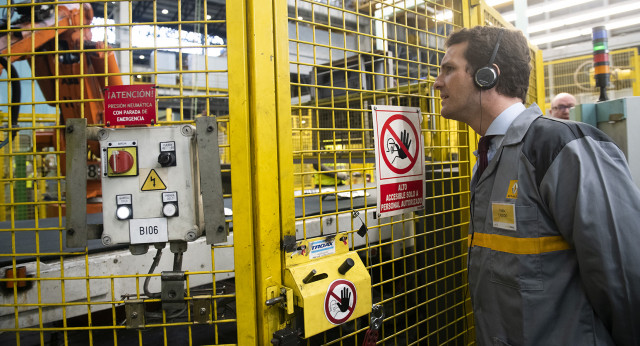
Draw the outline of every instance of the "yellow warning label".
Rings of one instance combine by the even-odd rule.
[[[517,199],[518,193],[518,180],[511,180],[509,184],[508,190],[507,193],[506,198],[513,199]]]
[[[163,181],[162,181],[160,177],[155,170],[156,169],[151,169],[141,188],[142,191],[161,190],[166,190],[167,188]]]

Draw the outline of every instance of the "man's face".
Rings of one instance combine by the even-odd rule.
[[[446,118],[461,121],[468,124],[474,117],[478,117],[476,105],[478,105],[480,89],[475,86],[472,76],[466,69],[467,65],[467,61],[464,57],[468,42],[451,45],[447,50],[442,61],[440,73],[437,78],[434,87],[440,91],[441,102],[442,106],[441,115]]]
[[[549,114],[553,117],[562,119],[569,120],[570,109],[576,106],[576,99],[569,95],[565,95],[556,99],[552,105],[552,108]]]

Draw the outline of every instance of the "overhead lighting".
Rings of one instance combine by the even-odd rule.
[[[611,5],[604,9],[599,9],[582,13],[578,15],[572,15],[564,16],[560,18],[547,21],[542,24],[535,25],[531,25],[527,28],[529,33],[540,32],[546,30],[588,21],[592,21],[593,19],[600,18],[636,10],[640,9],[640,2],[636,1],[632,2],[624,3],[616,5]]]
[[[570,30],[544,36],[537,38],[532,38],[531,43],[538,46],[542,44],[554,42],[572,38],[579,37],[585,35],[590,35],[591,31],[591,28]]]
[[[450,21],[453,17],[453,12],[450,10],[445,10],[441,12],[439,10],[434,16],[436,20],[445,21]]]
[[[637,17],[626,19],[620,20],[616,20],[605,25],[605,26],[607,30],[611,30],[629,26],[637,25],[640,24]]]
[[[513,2],[513,0],[490,0],[486,1],[486,4],[492,7],[493,7],[504,4]]]
[[[555,42],[578,37],[582,36],[591,35],[592,30],[590,26],[589,28],[570,30],[560,32],[546,35],[531,39],[531,43],[535,45],[539,45],[548,43]],[[618,19],[605,24],[606,30],[611,30],[629,26],[637,25],[639,24],[638,20],[636,16],[634,16],[624,19]],[[594,22],[594,26],[598,26]]]
[[[526,16],[531,17],[539,15],[544,13],[551,12],[590,2],[594,0],[562,0],[564,1],[548,2],[538,5],[530,6],[526,8]],[[515,21],[516,17],[515,12],[512,11],[503,13],[502,18],[510,22]]]
[[[161,13],[166,15],[167,14],[170,12],[166,9],[162,9]]]
[[[143,55],[139,55],[139,59],[142,60],[146,59],[145,58],[145,56]]]
[[[207,15],[206,19],[209,20],[211,20],[212,16],[211,18],[211,15]]]

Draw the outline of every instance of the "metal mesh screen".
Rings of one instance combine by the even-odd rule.
[[[440,344],[465,342],[466,325],[465,286],[466,229],[460,196],[468,193],[468,130],[457,123],[439,117],[439,101],[434,96],[433,86],[444,51],[444,39],[462,23],[462,3],[455,1],[313,1],[299,0],[289,7],[289,47],[292,101],[294,162],[295,170],[294,188],[297,239],[347,232],[350,249],[357,251],[371,275],[373,302],[383,306],[386,317],[380,331],[379,341],[385,344]],[[389,218],[374,218],[376,189],[372,115],[371,105],[390,105],[419,107],[423,115],[422,131],[426,161],[427,209],[422,213],[411,213]],[[369,322],[365,317],[308,339],[309,345],[326,344],[361,343]],[[363,223],[369,229],[366,235],[356,233]]]
[[[65,241],[67,231],[64,217],[66,210],[65,186],[76,182],[66,180],[64,128],[69,118],[86,118],[90,126],[104,126],[102,92],[106,86],[121,84],[156,84],[157,90],[158,126],[193,123],[195,116],[218,116],[219,142],[225,184],[225,205],[230,208],[230,178],[229,111],[227,77],[225,3],[177,0],[173,1],[96,1],[81,3],[4,2],[0,9],[3,71],[0,80],[1,137],[8,141],[0,150],[2,199],[0,206],[0,345],[185,344],[227,344],[236,342],[234,245],[232,241],[214,246],[206,244],[203,237],[191,243],[182,260],[182,270],[186,271],[186,290],[183,308],[169,314],[160,308],[160,272],[172,269],[173,255],[166,247],[164,257],[155,264],[156,249],[152,246],[146,255],[132,256],[126,245],[103,245],[99,239],[90,239],[86,248],[67,248]],[[87,175],[89,206],[87,211],[89,224],[100,224],[102,219],[97,158],[91,144]],[[142,310],[128,310],[139,301]]]

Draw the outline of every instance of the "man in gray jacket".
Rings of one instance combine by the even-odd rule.
[[[454,32],[447,40],[447,48],[435,86],[440,93],[443,117],[464,122],[483,137],[479,146],[479,157],[471,183],[471,217],[469,229],[468,277],[478,344],[485,345],[640,345],[640,192],[633,182],[623,153],[604,133],[586,124],[544,117],[536,104],[526,108],[523,103],[529,86],[530,64],[529,46],[521,32],[493,27],[475,27]]]

